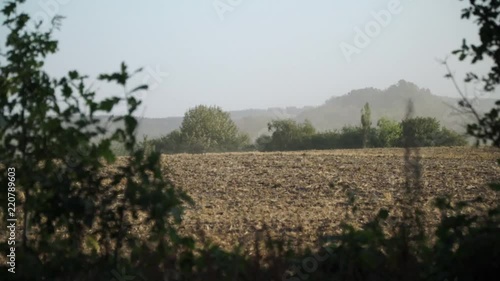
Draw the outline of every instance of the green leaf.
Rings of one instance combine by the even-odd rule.
[[[108,112],[110,112],[113,108],[120,100],[120,98],[116,97],[112,97],[114,98],[110,98],[106,99],[99,104],[98,108],[101,110]]]
[[[2,11],[3,14],[8,17],[14,12],[17,6],[17,3],[15,2],[10,2],[10,3],[6,5]]]
[[[137,87],[131,91],[129,92],[132,93],[142,90],[148,90],[148,85],[141,85]]]
[[[116,161],[116,157],[112,150],[110,149],[106,149],[108,150],[103,151],[103,153],[101,154],[108,163],[114,163]]]
[[[136,119],[137,118],[135,118],[131,116],[125,116],[124,119],[127,129],[131,131],[135,130],[136,127],[138,123]]]
[[[73,91],[71,87],[69,87],[66,83],[63,87],[62,91],[62,95],[66,98],[68,98],[72,95]]]
[[[68,74],[68,75],[71,80],[75,80],[79,78],[79,73],[76,71],[70,71]]]

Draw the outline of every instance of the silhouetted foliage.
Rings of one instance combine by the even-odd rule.
[[[136,72],[131,74],[124,63],[117,73],[99,75],[99,80],[116,84],[124,88],[124,97],[111,97],[97,102],[96,93],[86,86],[87,77],[73,70],[64,77],[54,79],[43,70],[45,58],[58,50],[58,43],[53,38],[53,31],[27,30],[26,25],[29,15],[18,12],[18,6],[25,1],[8,1],[1,12],[4,18],[3,25],[9,32],[0,62],[0,115],[5,122],[0,129],[0,186],[16,187],[8,196],[16,196],[17,239],[15,246],[16,261],[14,274],[7,272],[6,263],[2,262],[2,275],[8,275],[8,280],[76,280],[87,274],[110,280],[110,270],[119,266],[130,267],[137,257],[155,251],[160,259],[144,261],[144,265],[159,266],[161,260],[171,253],[174,245],[190,244],[190,240],[179,237],[174,227],[180,220],[183,202],[189,202],[187,195],[175,187],[162,173],[159,154],[146,154],[138,147],[134,132],[138,124],[133,115],[140,103],[133,95],[138,91],[148,89],[145,85],[130,88],[127,82]],[[125,124],[110,133],[96,116],[110,113],[119,102],[128,106],[126,115],[109,118],[108,122]],[[129,156],[114,172],[106,172],[109,164],[115,163],[116,158],[111,149],[112,142],[121,143]],[[6,219],[13,216],[13,211],[0,208],[1,228],[6,229]],[[132,229],[145,224],[152,234],[147,240]],[[1,236],[0,247],[4,253],[11,252],[14,246]],[[7,206],[7,189],[0,193],[2,205]],[[6,177],[8,171],[15,171],[15,181]]]
[[[500,83],[500,0],[489,0],[475,1],[469,0],[470,5],[462,10],[462,19],[474,19],[474,23],[479,26],[479,32],[480,44],[469,44],[465,38],[461,47],[453,52],[462,61],[471,57],[471,63],[474,64],[479,61],[481,61],[486,57],[492,60],[493,64],[490,70],[486,76],[480,77],[476,73],[468,72],[465,82],[478,81],[484,82],[484,91],[493,91]]]
[[[483,1],[470,1],[470,4],[462,10],[462,19],[473,19],[474,23],[478,25],[479,29],[480,44],[469,44],[465,38],[461,47],[453,52],[462,61],[471,57],[471,63],[474,64],[487,58],[493,61],[490,71],[486,75],[481,77],[472,72],[466,74],[465,82],[481,82],[484,86],[484,91],[491,92],[495,90],[500,83],[500,0],[487,0]],[[463,94],[454,80],[457,89],[463,98],[459,105],[466,110],[473,114],[478,123],[470,124],[466,127],[469,134],[477,138],[478,142],[488,143],[489,142],[498,147],[500,146],[500,100],[496,102],[495,106],[487,113],[483,115],[478,113],[473,106],[471,101]],[[448,70],[447,77],[454,79],[453,74]]]

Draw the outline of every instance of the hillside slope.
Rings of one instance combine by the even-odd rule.
[[[470,117],[458,113],[456,109],[458,105],[458,99],[433,95],[428,89],[423,89],[412,83],[402,80],[395,84],[384,90],[369,88],[352,91],[346,95],[337,97],[333,97],[320,106],[303,112],[295,118],[301,121],[308,118],[317,129],[322,130],[340,129],[345,125],[358,125],[360,122],[360,110],[367,101],[370,105],[372,113],[372,119],[375,126],[378,118],[385,117],[396,120],[400,120],[404,118],[407,110],[408,102],[411,99],[414,105],[414,116],[434,117],[440,121],[445,126],[458,131],[463,131],[466,123],[471,120]],[[494,101],[490,99],[477,100],[476,106],[478,110],[485,111],[493,106]]]

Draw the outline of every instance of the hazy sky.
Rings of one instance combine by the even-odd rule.
[[[198,104],[218,105],[227,110],[289,106],[319,105],[332,96],[345,94],[352,89],[367,87],[386,88],[401,79],[411,81],[439,95],[457,96],[450,81],[443,78],[446,70],[435,60],[444,58],[461,44],[461,38],[477,39],[477,29],[472,23],[460,19],[460,10],[464,3],[457,0],[313,0],[143,0],[139,1],[123,0],[31,0],[25,7],[34,17],[42,18],[57,12],[67,17],[56,36],[60,41],[60,52],[48,60],[47,71],[60,76],[73,68],[94,77],[99,73],[117,70],[121,61],[125,61],[131,68],[145,67],[145,71],[134,82],[148,82],[154,90],[143,96],[145,105],[143,114],[148,117],[181,116],[185,110]],[[451,60],[451,65],[458,73],[472,69],[486,70],[485,66],[477,68]],[[116,94],[115,89],[100,85],[100,92],[104,94]],[[355,29],[369,31],[368,42]],[[374,13],[379,15],[379,23],[375,23]],[[349,57],[345,55],[346,50],[353,52]]]

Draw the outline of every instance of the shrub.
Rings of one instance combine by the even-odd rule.
[[[315,134],[315,129],[310,122],[306,120],[304,123],[298,123],[293,120],[289,119],[287,120],[275,120],[269,123],[268,126],[269,131],[272,133],[270,142],[268,144],[268,149],[276,151],[279,150],[296,150],[305,149],[306,144],[305,139]]]
[[[231,119],[228,113],[223,111],[218,107],[209,107],[201,105],[187,111],[185,115],[180,129],[173,131],[165,136],[149,141],[158,153],[193,153],[216,152],[239,151],[248,150],[251,146],[249,136],[239,131],[235,124]]]
[[[176,246],[189,246],[190,240],[178,236],[173,224],[180,222],[182,203],[190,201],[187,195],[177,188],[163,175],[158,153],[146,154],[137,144],[135,136],[137,121],[133,115],[140,103],[134,96],[136,92],[147,89],[144,84],[127,91],[130,73],[124,63],[117,73],[99,75],[98,80],[115,83],[124,89],[124,97],[112,97],[97,101],[95,93],[86,86],[86,77],[73,70],[62,78],[53,78],[42,69],[47,55],[57,52],[58,44],[52,37],[53,28],[45,32],[38,30],[30,31],[26,26],[30,16],[18,11],[18,5],[25,1],[9,1],[1,12],[4,17],[3,26],[10,31],[0,64],[0,115],[5,121],[0,129],[0,174],[6,175],[8,171],[15,171],[15,181],[4,176],[0,177],[0,186],[15,188],[15,192],[0,192],[0,201],[7,206],[7,196],[16,196],[17,227],[20,231],[16,241],[16,274],[8,273],[3,262],[1,275],[9,274],[9,280],[76,280],[86,275],[89,280],[110,279],[109,272],[119,266],[129,267],[141,257],[155,251],[157,259],[141,260],[143,267],[159,267]],[[127,106],[127,115],[109,118],[108,122],[125,125],[111,132],[97,115],[108,115],[120,101]],[[122,160],[113,173],[107,166],[115,163],[116,158],[111,149],[112,143],[121,144],[129,157]],[[12,216],[12,211],[0,208],[1,228],[6,229],[6,218]],[[135,228],[145,225],[152,235],[146,240]],[[1,238],[0,247],[4,253],[13,246]]]
[[[185,146],[188,152],[205,152],[228,151],[237,151],[249,145],[250,141],[248,136],[239,132],[237,127],[230,117],[229,113],[223,111],[218,107],[209,107],[201,105],[187,111],[185,115],[178,135],[173,136],[174,140],[181,142],[176,145]]]

